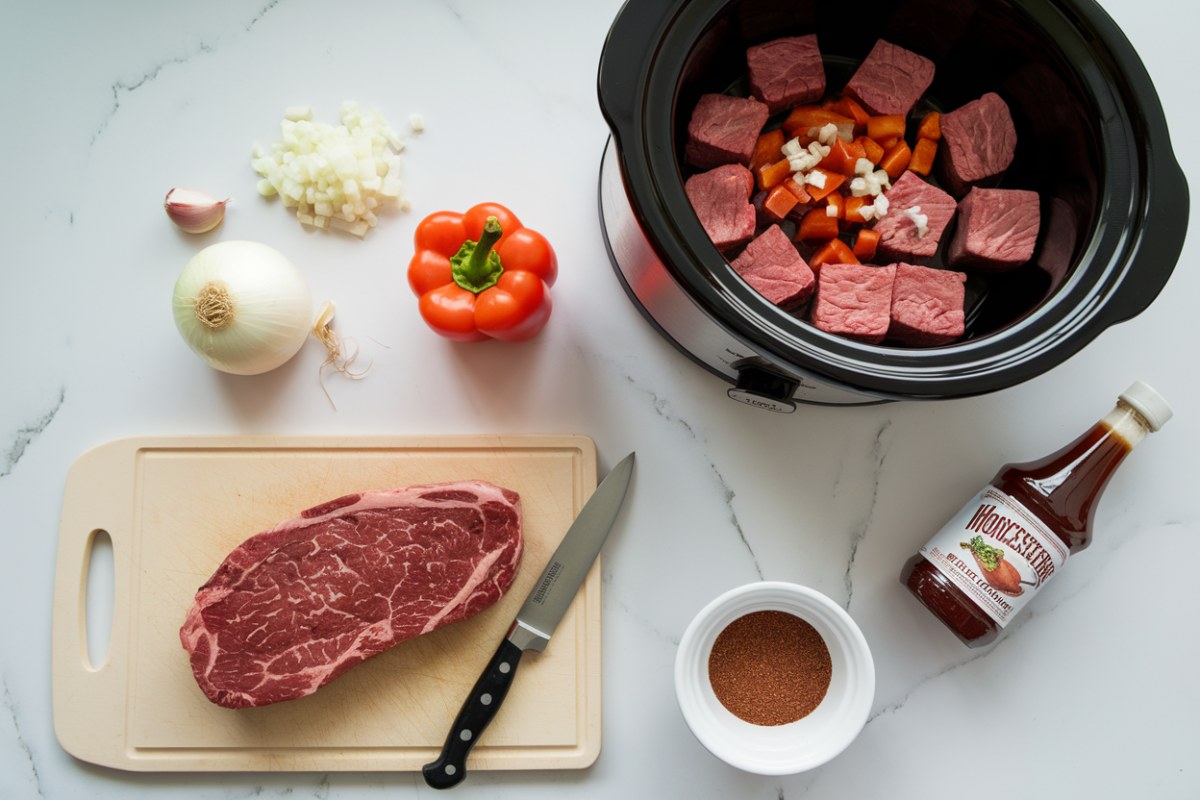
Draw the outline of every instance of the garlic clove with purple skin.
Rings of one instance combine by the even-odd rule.
[[[222,221],[226,204],[230,198],[221,201],[199,190],[188,188],[175,188],[170,191],[164,200],[164,207],[168,216],[177,227],[187,233],[194,234],[204,233],[213,229]]]

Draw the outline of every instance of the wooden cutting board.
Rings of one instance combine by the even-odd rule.
[[[119,439],[86,452],[71,467],[65,492],[56,575],[52,664],[55,732],[62,747],[77,758],[105,766],[138,771],[263,770],[416,770],[436,757],[460,705],[501,640],[534,581],[596,485],[596,446],[587,436],[331,437],[269,436],[155,437]],[[323,501],[358,491],[479,478],[520,493],[526,550],[515,581],[505,598],[475,617],[406,642],[358,666],[309,697],[254,709],[228,710],[209,703],[196,684],[177,633],[197,591],[231,550],[250,536]],[[594,762],[600,750],[600,567],[597,561],[544,654],[528,653],[505,704],[470,756],[471,769],[583,768]],[[86,579],[92,540],[98,530],[108,531],[113,543],[116,588],[111,643],[103,665],[89,666],[85,632]]]

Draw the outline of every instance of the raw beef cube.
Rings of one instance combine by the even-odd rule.
[[[813,272],[778,225],[773,225],[752,241],[730,265],[753,288],[770,302],[786,310],[792,309],[806,302],[814,293],[815,279]]]
[[[930,346],[946,344],[960,338],[964,332],[964,303],[966,274],[959,272],[935,269],[898,262],[892,295],[891,320],[888,336],[910,346]]]
[[[907,258],[929,258],[936,253],[941,236],[954,214],[957,204],[951,196],[928,183],[911,171],[905,171],[884,195],[889,201],[887,214],[875,224],[874,230],[881,236],[878,246],[879,257],[883,260],[901,261]],[[925,215],[927,231],[922,235],[914,219],[916,215]]]
[[[686,181],[685,190],[701,224],[718,250],[723,252],[749,240],[753,236],[756,220],[755,208],[749,201],[755,181],[749,170],[743,166],[734,164],[721,166],[709,171],[692,176]]]
[[[940,117],[942,140],[939,149],[940,176],[943,183],[956,198],[965,195],[974,183],[997,178],[1007,169],[1013,158],[1017,142],[1017,135],[1007,104],[996,93],[987,93],[982,97]]]
[[[702,95],[693,112],[688,128],[688,141],[685,148],[685,160],[703,171],[727,164],[749,165],[757,139],[770,113],[766,105],[752,98],[741,98],[715,94]]]
[[[881,342],[887,335],[890,323],[893,286],[896,273],[896,266],[878,267],[874,266],[830,263],[823,266],[819,273],[816,300],[812,313],[813,324],[821,330],[842,335],[866,343],[873,344]]]
[[[957,229],[947,252],[947,260],[950,266],[992,272],[1008,271],[1020,266],[1032,258],[1039,231],[1040,221],[1039,196],[1034,191],[999,189],[986,189],[974,187],[959,205]]]
[[[748,48],[746,54],[751,94],[767,105],[771,114],[792,106],[819,100],[825,92],[825,74],[816,34],[783,38]]]
[[[880,39],[873,48],[844,89],[843,93],[855,99],[872,115],[902,115],[907,116],[932,82],[935,74],[935,66],[929,59]]]

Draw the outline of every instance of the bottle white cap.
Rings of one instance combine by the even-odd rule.
[[[1173,415],[1173,411],[1163,397],[1151,387],[1140,381],[1136,381],[1118,397],[1139,412],[1149,424],[1152,431],[1159,431]]]

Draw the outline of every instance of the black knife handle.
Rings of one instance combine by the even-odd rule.
[[[493,719],[511,686],[523,651],[506,638],[470,692],[454,722],[438,759],[424,766],[422,772],[427,784],[436,789],[448,789],[460,783],[465,776],[467,756],[484,730]]]

